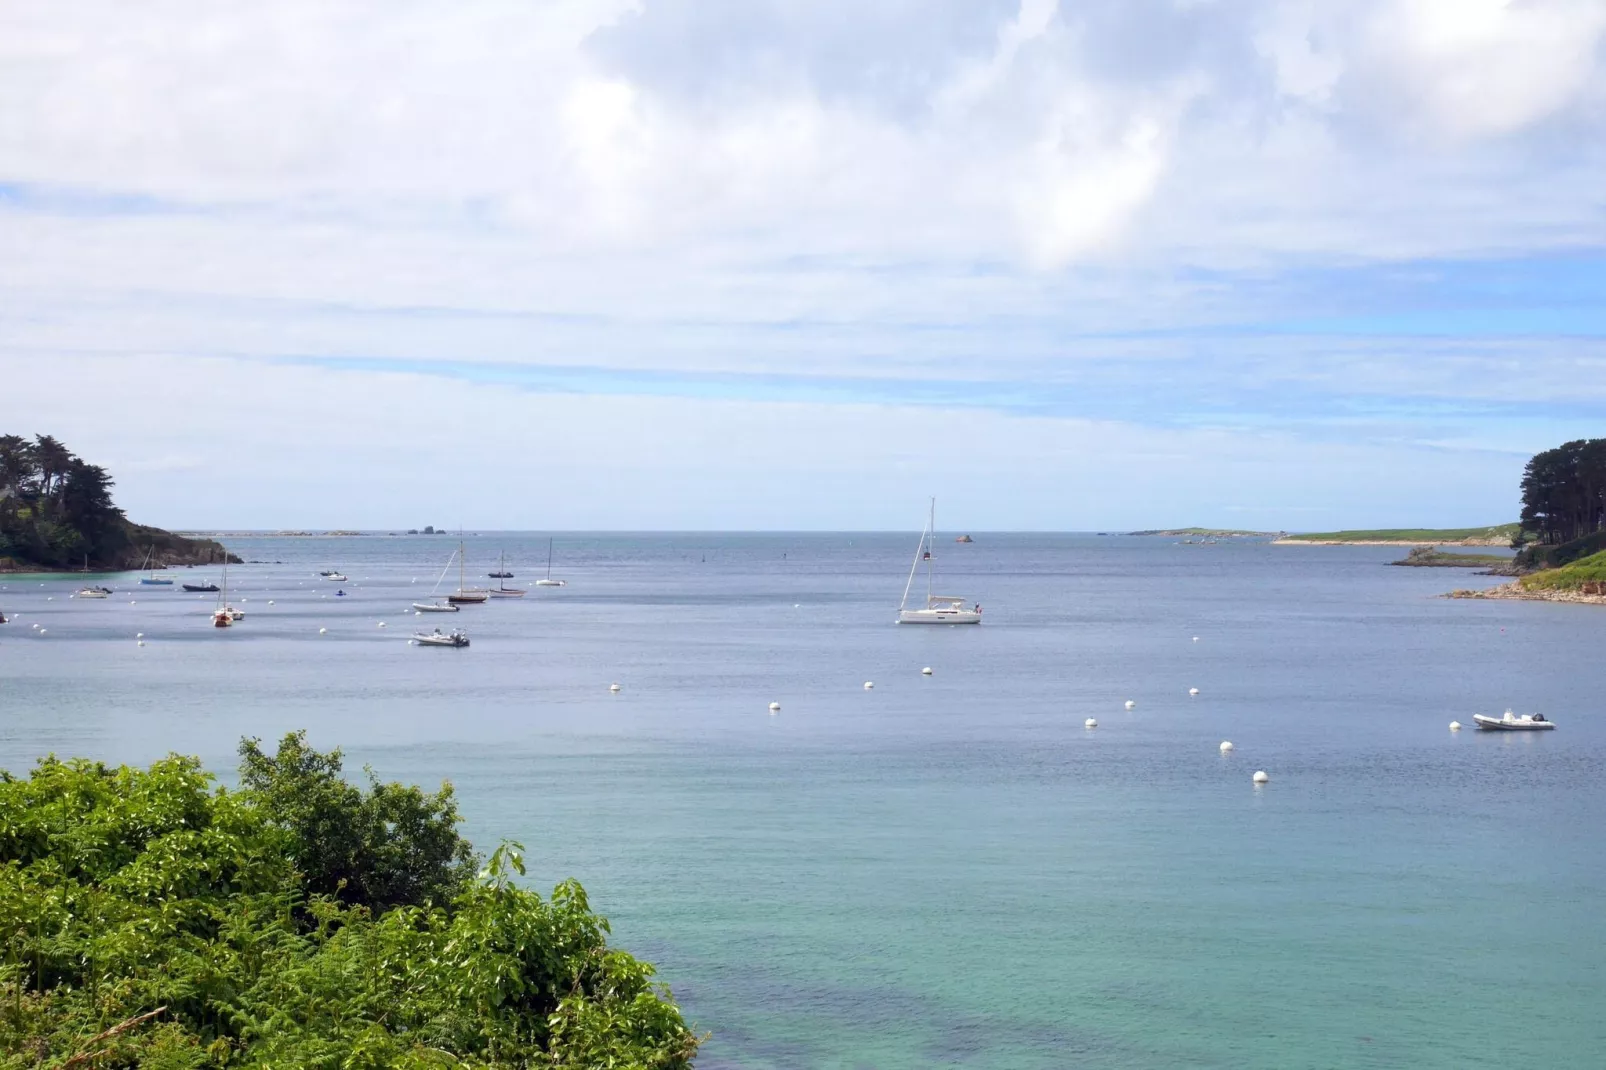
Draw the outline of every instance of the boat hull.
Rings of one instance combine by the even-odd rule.
[[[143,578],[139,581],[141,585],[164,586],[172,586],[174,581],[167,579],[161,579]]]
[[[897,623],[902,624],[927,624],[940,625],[977,624],[981,623],[982,617],[980,613],[970,610],[951,611],[925,610],[905,610],[900,612]]]
[[[474,604],[481,604],[487,601],[489,597],[488,592],[461,592],[447,596],[448,602],[455,605]]]
[[[561,580],[543,579],[535,580],[535,586],[542,587],[561,587],[566,586],[566,581]]]
[[[415,645],[437,647],[462,648],[469,646],[470,642],[466,636],[425,634],[421,633],[413,635]]]
[[[489,592],[491,597],[498,598],[517,598],[524,597],[526,593],[523,589],[494,589]]]
[[[429,603],[414,603],[413,608],[419,612],[455,613],[460,611],[458,606],[450,604],[445,605]]]
[[[186,583],[181,586],[186,592],[201,593],[211,593],[219,591],[219,587],[214,584],[190,584]]]
[[[1552,730],[1556,727],[1553,722],[1522,719],[1507,720],[1483,715],[1474,715],[1474,723],[1478,729],[1490,731],[1541,731]]]

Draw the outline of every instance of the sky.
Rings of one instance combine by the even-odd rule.
[[[179,528],[918,529],[932,495],[949,530],[1099,530],[1190,525],[1285,530],[1498,523],[1515,518],[1521,466],[1533,452],[1606,430],[1606,0],[523,0],[0,3],[0,433],[50,433],[115,475],[119,502],[138,521]]]

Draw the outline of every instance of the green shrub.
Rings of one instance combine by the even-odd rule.
[[[143,770],[45,758],[28,778],[0,777],[0,1067],[69,1066],[180,1068],[219,1067],[378,1068],[469,1067],[689,1067],[698,1043],[649,966],[606,944],[608,922],[591,911],[580,885],[566,881],[546,899],[513,883],[523,869],[519,845],[500,846],[477,878],[466,878],[450,793],[412,795],[398,808],[389,785],[343,795],[328,782],[339,770],[339,755],[318,755],[295,734],[268,760],[251,740],[244,746],[250,783],[240,791],[219,790],[195,759],[172,756]],[[372,821],[399,813],[418,815],[429,833],[415,838],[435,877],[410,886],[384,877],[399,857],[386,852],[411,834],[376,835]],[[280,795],[291,781],[311,785],[349,814],[332,825],[334,852]],[[310,890],[306,864],[313,856],[355,861],[354,873],[387,892],[357,903],[348,883],[327,894]]]

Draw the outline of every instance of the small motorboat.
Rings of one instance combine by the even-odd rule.
[[[218,592],[220,588],[215,584],[209,583],[197,584],[185,583],[181,585],[186,592],[207,593]]]
[[[412,603],[414,611],[422,613],[426,612],[439,613],[451,612],[455,613],[460,611],[460,606],[448,603],[443,604],[438,602],[420,603]]]
[[[87,587],[80,590],[76,593],[76,597],[81,598],[103,599],[108,597],[111,592],[107,589],[102,587]]]
[[[152,576],[142,577],[139,581],[141,585],[150,585],[173,586],[174,580],[167,578],[160,578]]]
[[[465,633],[460,629],[455,629],[449,633],[442,633],[438,628],[430,633],[414,633],[413,640],[417,645],[461,648],[469,646],[470,642]]]
[[[325,579],[336,582],[348,582],[348,578],[344,575],[338,572],[321,573]]]
[[[1499,718],[1487,715],[1477,714],[1473,717],[1476,727],[1481,730],[1504,731],[1532,731],[1553,730],[1556,726],[1538,713],[1517,715],[1509,709]]]
[[[514,578],[514,574],[508,571],[496,571],[488,573],[489,578],[504,579]]]

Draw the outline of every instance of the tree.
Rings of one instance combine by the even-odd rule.
[[[1521,484],[1523,506],[1521,520],[1522,529],[1537,533],[1542,544],[1567,543],[1606,529],[1606,439],[1574,440],[1536,455],[1526,465]]]
[[[37,467],[39,479],[39,494],[48,497],[51,493],[55,482],[65,475],[71,464],[76,458],[61,442],[48,435],[38,435],[33,445],[33,454]]]
[[[343,779],[341,750],[321,753],[307,745],[304,731],[286,734],[273,757],[263,752],[258,739],[246,739],[239,745],[241,786],[252,793],[269,817],[291,835],[291,851],[310,893],[332,896],[344,903],[382,910],[401,904],[444,903],[461,890],[473,876],[477,862],[470,843],[456,833],[461,820],[449,782],[433,795],[413,786],[379,782],[369,770],[366,793]]]

